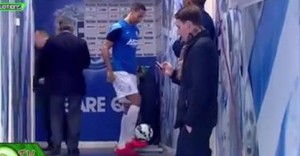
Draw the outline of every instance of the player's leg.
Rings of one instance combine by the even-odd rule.
[[[129,107],[129,101],[125,98],[129,91],[130,91],[130,87],[128,83],[127,84],[128,78],[128,74],[123,72],[115,72],[116,79],[113,83],[113,86],[115,90],[117,97],[118,98],[120,103],[122,103],[125,111],[123,114],[121,121],[120,135],[116,150],[117,151],[115,151],[117,155],[133,155],[131,156],[137,155],[135,151],[129,146],[128,142],[130,142],[132,138],[129,136],[132,136],[128,133],[127,124],[128,126],[129,117],[127,111]]]
[[[130,101],[130,105],[127,113],[128,119],[127,125],[126,125],[128,132],[130,139],[131,137],[130,145],[135,148],[142,148],[147,146],[147,143],[144,141],[136,140],[135,137],[135,129],[136,125],[140,110],[141,101],[141,97],[138,91],[137,80],[136,76],[131,74],[129,74],[129,79],[128,84],[130,84],[130,89],[129,93],[131,93],[125,97]]]
[[[127,143],[127,142],[131,141],[130,134],[129,136],[127,129],[126,131],[126,127],[128,119],[127,120],[128,116],[127,114],[130,104],[129,105],[130,101],[129,102],[126,98],[122,98],[118,101],[122,104],[123,108],[123,114],[121,120],[120,130],[120,134],[118,143],[117,147],[121,149],[125,148]]]
[[[133,140],[135,135],[134,136],[134,131],[138,117],[140,109],[141,99],[141,95],[140,97],[139,93],[134,93],[136,94],[128,95],[127,98],[131,103],[129,106],[127,113],[128,119],[128,124],[126,126],[131,139],[132,140]]]
[[[140,109],[141,100],[141,96],[137,93],[130,95],[127,96],[128,101],[126,102],[122,101],[125,110],[124,111],[121,122],[121,129],[118,147],[121,148],[126,146],[126,144],[132,147],[133,148],[142,148],[147,146],[147,143],[144,141],[140,141],[135,139],[135,130],[136,124],[138,117]]]
[[[118,100],[118,102],[122,105],[123,109],[123,113],[127,114],[129,108],[131,104],[131,102],[125,97]]]

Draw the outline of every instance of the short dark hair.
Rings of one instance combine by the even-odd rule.
[[[206,2],[206,0],[185,0],[185,5],[189,5],[193,4],[199,6],[200,8],[204,8],[204,6]]]
[[[136,2],[132,4],[131,7],[131,11],[137,11],[141,10],[146,11],[146,8],[144,4],[137,2]]]
[[[202,25],[201,20],[201,12],[200,8],[195,5],[188,5],[190,6],[186,6],[180,9],[175,15],[175,19],[179,20],[183,22],[190,21],[195,25],[199,25],[198,26]]]
[[[206,2],[206,0],[198,0],[198,4],[200,7],[204,7],[204,6]]]

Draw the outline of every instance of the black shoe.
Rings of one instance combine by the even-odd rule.
[[[51,151],[46,152],[46,155],[51,155],[52,156],[56,155],[60,155],[61,151],[61,148],[59,147],[53,147],[49,150]]]
[[[68,155],[71,156],[79,156],[80,155],[80,151],[77,147],[76,149],[68,149]]]
[[[48,146],[41,149],[44,151],[50,151],[52,148],[52,146]]]

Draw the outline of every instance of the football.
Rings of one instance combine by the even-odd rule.
[[[153,131],[151,127],[150,126],[150,125],[142,123],[142,124],[137,125],[135,129],[135,135],[136,139],[137,139],[145,141],[150,141],[153,136]]]

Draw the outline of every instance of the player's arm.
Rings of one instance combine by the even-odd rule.
[[[109,52],[111,48],[112,48],[114,43],[118,40],[119,40],[119,39],[121,35],[121,28],[116,28],[118,29],[115,29],[108,33],[108,34],[105,40],[101,49],[103,59],[108,71],[108,72],[112,72],[112,67],[110,59],[110,52]]]
[[[108,71],[112,71],[112,67],[110,59],[110,55],[109,51],[112,47],[113,46],[113,42],[109,40],[106,39],[104,42],[104,43],[101,49],[103,59]]]

